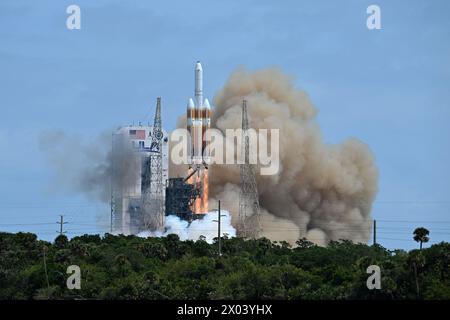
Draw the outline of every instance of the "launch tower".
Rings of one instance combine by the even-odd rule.
[[[242,109],[242,153],[244,156],[244,163],[240,165],[240,176],[241,186],[239,198],[239,224],[237,230],[238,236],[245,238],[258,238],[261,232],[259,199],[253,165],[249,163],[249,140],[248,131],[249,129],[246,100],[243,100]]]
[[[144,228],[152,231],[163,230],[164,226],[165,208],[165,184],[163,180],[162,147],[162,142],[163,136],[161,118],[161,98],[158,96],[154,120],[151,146],[150,147],[150,155],[147,159],[144,172],[142,184],[142,212],[142,224]]]

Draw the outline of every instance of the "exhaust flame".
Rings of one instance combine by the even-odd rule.
[[[208,169],[204,171],[203,180],[203,188],[202,207],[202,212],[208,212],[208,208],[209,186]]]
[[[208,213],[208,199],[209,195],[208,176],[208,170],[201,169],[198,173],[194,174],[194,178],[189,178],[188,183],[197,185],[195,186],[202,190],[200,197],[196,198],[193,205],[192,211],[196,214],[204,214]],[[192,173],[192,169],[188,169],[188,175]]]

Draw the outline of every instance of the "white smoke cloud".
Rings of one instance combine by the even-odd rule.
[[[42,132],[39,137],[39,145],[53,171],[53,188],[57,190],[66,189],[71,192],[81,193],[92,199],[106,203],[110,203],[111,191],[111,186],[115,189],[125,189],[134,186],[139,177],[140,159],[138,154],[132,150],[130,143],[125,137],[120,137],[121,141],[116,142],[114,155],[111,149],[111,132],[100,134],[88,140],[76,135],[70,135],[61,130]],[[114,169],[115,174],[111,175]]]
[[[163,237],[169,234],[177,234],[180,238],[180,240],[198,240],[202,235],[208,243],[212,243],[214,238],[218,237],[218,225],[216,221],[218,217],[217,212],[210,212],[201,219],[194,220],[190,224],[185,220],[183,220],[174,215],[166,216],[165,223],[165,231],[142,231],[137,235],[141,237]],[[229,237],[236,237],[236,231],[231,222],[231,216],[229,212],[225,210],[221,210],[221,232],[222,236],[226,235]]]

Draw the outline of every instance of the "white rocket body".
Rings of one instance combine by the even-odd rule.
[[[202,107],[203,103],[203,72],[201,64],[198,60],[195,67],[195,92],[196,106],[198,107]]]
[[[209,163],[210,157],[209,153],[206,147],[205,134],[210,127],[211,108],[208,99],[203,100],[203,70],[200,61],[197,61],[195,68],[195,105],[193,100],[189,99],[187,110],[187,129],[191,136],[191,153],[189,156],[192,164],[198,167],[203,166],[207,168],[207,164]]]

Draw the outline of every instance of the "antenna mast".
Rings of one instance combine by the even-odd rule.
[[[249,126],[247,110],[247,104],[246,100],[243,100],[242,109],[242,153],[244,156],[244,163],[240,165],[240,180],[241,186],[239,198],[239,217],[238,236],[245,238],[258,238],[261,232],[259,199],[253,165],[249,163],[249,136],[248,134]]]

